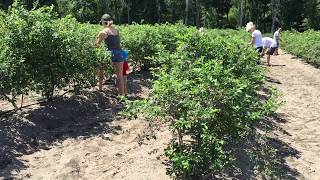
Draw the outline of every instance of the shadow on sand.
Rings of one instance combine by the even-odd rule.
[[[276,115],[266,119],[261,123],[257,127],[258,131],[253,131],[249,136],[249,138],[245,139],[240,143],[236,143],[231,146],[232,153],[236,155],[235,164],[231,167],[224,173],[214,177],[213,179],[257,179],[258,176],[261,179],[272,179],[295,180],[301,175],[297,170],[292,168],[287,165],[285,159],[289,157],[298,158],[300,157],[300,153],[295,149],[288,144],[280,140],[274,135],[262,135],[260,131],[265,132],[278,131],[284,134],[291,135],[278,126],[286,121],[281,115]]]
[[[36,107],[32,106],[21,110],[18,112],[10,112],[0,117],[0,178],[9,179],[14,179],[14,175],[22,169],[27,168],[24,162],[19,159],[20,155],[31,154],[42,149],[48,150],[56,142],[60,142],[69,138],[89,138],[95,136],[103,136],[106,134],[116,134],[123,129],[121,127],[111,125],[111,122],[120,119],[117,114],[124,106],[118,103],[116,96],[116,90],[113,84],[106,85],[103,93],[92,89],[82,91],[76,95],[72,95],[60,97],[50,102],[38,103]],[[143,88],[150,88],[151,82],[147,80],[152,76],[147,73],[137,73],[131,75],[128,81],[130,86],[129,93],[131,93],[133,99],[139,99],[141,98],[134,95],[141,92]]]
[[[278,114],[276,113],[271,116],[266,118],[253,126],[253,130],[247,136],[236,143],[231,143],[225,148],[235,155],[235,163],[223,173],[217,173],[207,179],[237,179],[241,180],[246,179],[274,179],[293,180],[300,179],[301,175],[297,170],[287,165],[286,160],[287,157],[296,158],[300,158],[300,152],[298,151],[289,144],[280,140],[277,136],[292,136],[280,126],[287,122],[287,117],[283,114]],[[262,88],[261,100],[266,100],[267,96],[271,94],[270,88],[266,87]],[[269,77],[267,77],[267,81],[280,84],[280,82]]]

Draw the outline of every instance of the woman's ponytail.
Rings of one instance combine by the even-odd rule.
[[[113,25],[113,21],[107,21],[107,26],[109,27]]]
[[[101,17],[101,21],[99,22],[101,22],[109,27],[113,25],[113,21],[111,16],[109,14],[105,14]]]

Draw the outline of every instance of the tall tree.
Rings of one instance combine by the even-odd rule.
[[[274,33],[275,29],[276,16],[277,14],[276,15],[277,9],[275,0],[271,0],[272,14],[272,22],[271,33]]]
[[[157,23],[161,23],[161,7],[160,0],[156,0],[157,11],[157,15],[158,17]]]
[[[120,16],[120,12],[119,11],[121,7],[120,8],[121,5],[119,0],[115,0],[115,3],[114,8],[115,6],[114,10],[115,14],[115,18],[117,22],[117,23],[121,23],[120,20],[121,22],[120,18],[121,20]]]
[[[293,28],[301,31],[312,28],[318,30],[320,29],[320,0],[37,0],[38,5],[55,5],[58,13],[61,17],[71,14],[81,22],[86,22],[97,23],[102,14],[107,13],[113,14],[114,20],[118,23],[131,23],[132,21],[152,24],[166,22],[175,23],[180,21],[188,25],[199,26],[204,25],[211,28],[223,28],[227,27],[234,28],[243,26],[246,21],[253,21],[261,31],[267,32],[274,31],[279,21],[285,29],[289,29]],[[12,4],[14,0],[0,0],[0,8],[6,10]],[[22,3],[26,5],[28,9],[32,8],[33,4],[36,0],[18,0]]]
[[[283,26],[287,29],[293,28],[299,30],[301,30],[301,25],[303,21],[304,17],[302,16],[304,13],[304,9],[302,8],[304,5],[303,0],[281,0],[281,4],[280,9],[281,14],[278,16],[281,17],[281,20],[285,26]]]
[[[200,17],[200,13],[201,9],[199,0],[196,0],[196,26],[199,28],[201,26]]]
[[[239,28],[242,27],[243,23],[243,7],[244,3],[243,5],[244,1],[245,0],[240,0],[239,3]]]
[[[110,13],[110,10],[108,0],[98,0],[98,12],[100,16],[101,16],[106,13]]]
[[[190,0],[186,0],[185,16],[185,24],[188,25],[189,21],[189,14],[190,4]]]
[[[320,29],[320,0],[304,0],[304,15],[305,17],[303,26],[307,29],[309,28],[318,29],[316,30]]]
[[[217,16],[217,23],[218,27],[222,28],[223,26],[224,28],[224,18],[225,14],[227,16],[230,10],[231,6],[232,5],[231,0],[213,0],[212,2],[212,6],[213,6],[216,12]]]
[[[126,7],[127,13],[127,23],[130,24],[131,24],[131,16],[130,16],[132,4],[131,0],[125,0]]]

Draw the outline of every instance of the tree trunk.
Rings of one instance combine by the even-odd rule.
[[[190,1],[191,0],[186,0],[186,5],[185,14],[186,12],[185,17],[185,25],[188,25],[189,19],[189,9],[190,3],[189,5]]]
[[[220,16],[218,12],[217,8],[215,8],[216,16],[217,14],[216,22],[216,26],[218,26],[218,28],[221,28],[220,20]]]
[[[248,6],[249,8],[249,12],[248,19],[252,21],[253,21],[254,17],[253,19],[253,7],[255,7],[254,1],[253,3],[252,1],[250,2],[249,0],[248,4],[249,2]]]
[[[276,14],[276,5],[275,0],[273,0],[271,1],[272,5],[271,3],[272,9],[272,22],[271,33],[274,33],[275,28]]]
[[[104,0],[104,2],[106,9],[105,7],[105,12],[103,13],[110,13],[110,4],[109,0]]]
[[[199,0],[196,0],[196,26],[199,28],[201,26],[200,21],[200,5]]]
[[[247,20],[247,0],[244,0],[244,9],[243,7],[244,11],[244,15],[243,17],[245,24]]]
[[[243,0],[240,0],[239,13],[239,28],[241,28],[243,24]]]
[[[127,18],[128,24],[131,24],[131,18],[130,14],[131,6],[131,4],[132,6],[131,1],[126,1],[127,14]]]
[[[175,10],[176,4],[173,4],[171,10],[171,21],[174,22],[175,22],[175,16],[176,18]]]
[[[157,23],[160,24],[161,22],[161,7],[160,0],[156,0],[157,8],[157,14],[158,18]]]
[[[119,7],[120,9],[119,4],[119,0],[115,0],[115,19],[118,21],[116,23],[120,24],[120,18]]]

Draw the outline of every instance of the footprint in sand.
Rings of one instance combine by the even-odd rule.
[[[81,168],[79,162],[80,162],[78,158],[71,158],[67,163],[63,165],[63,170],[62,168],[60,173],[59,171],[60,176],[59,174],[58,179],[80,179],[81,176],[80,171],[81,173]]]

